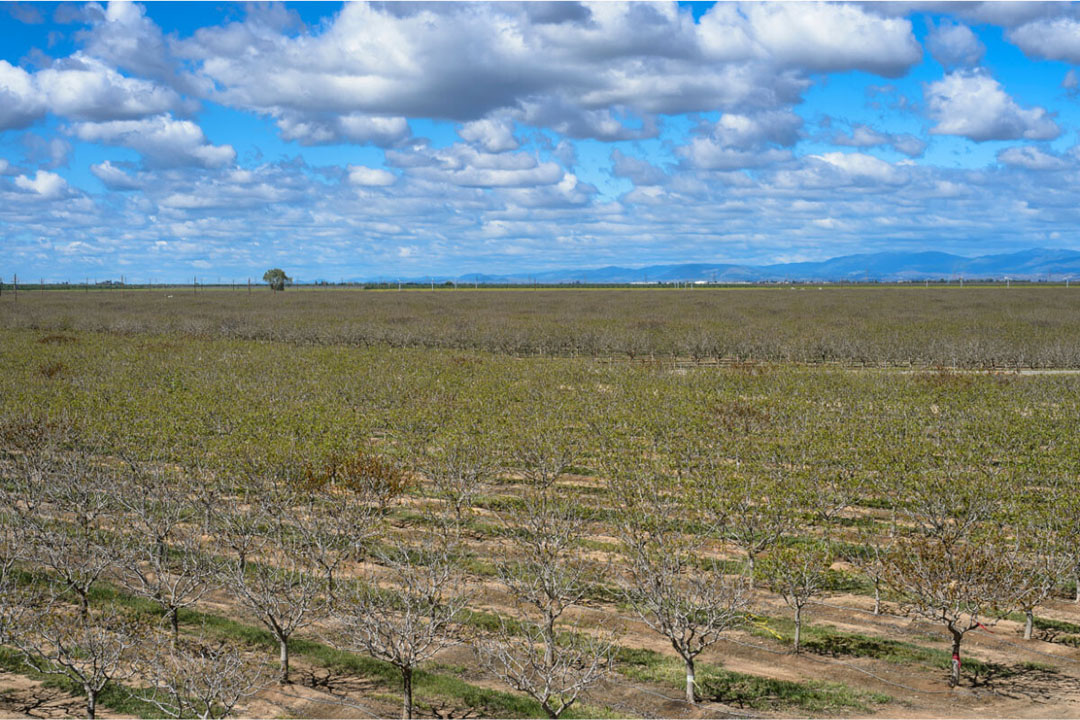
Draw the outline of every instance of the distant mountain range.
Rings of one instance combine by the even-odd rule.
[[[584,283],[589,284],[716,281],[725,283],[790,281],[797,282],[881,281],[983,279],[1047,280],[1080,279],[1080,251],[1041,248],[1012,253],[980,256],[971,258],[940,252],[890,252],[841,256],[822,261],[763,265],[719,263],[672,264],[633,268],[612,266],[590,269],[572,269],[506,274],[467,274],[455,277],[443,276],[400,278],[403,282],[426,283],[456,282],[462,284],[529,284]],[[397,280],[383,276],[380,281]]]

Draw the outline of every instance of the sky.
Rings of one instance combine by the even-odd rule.
[[[0,4],[0,276],[31,280],[242,281],[279,266],[299,281],[411,277],[694,262],[778,263],[882,251],[943,251],[972,256],[1042,247],[1080,249],[1080,4],[988,2],[936,3],[345,3],[252,4],[162,3]]]

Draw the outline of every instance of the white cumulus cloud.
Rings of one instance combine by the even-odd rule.
[[[929,131],[934,134],[963,136],[975,141],[1027,139],[1032,140],[1054,139],[1060,135],[1061,129],[1047,111],[1042,107],[1023,108],[1015,102],[995,79],[986,73],[957,71],[946,75],[942,80],[929,84],[925,91],[928,112],[937,124]]]
[[[201,128],[191,121],[175,119],[168,114],[139,120],[121,120],[98,123],[77,123],[72,130],[80,140],[129,147],[143,154],[150,164],[167,166],[176,165],[195,165],[211,168],[230,164],[235,161],[236,153],[231,145],[213,145],[208,142]]]
[[[773,58],[787,64],[817,72],[832,72],[850,70],[862,70],[888,77],[899,77],[922,58],[922,51],[912,32],[911,22],[906,19],[880,16],[866,7],[853,4],[799,3],[752,3],[741,7],[749,19],[754,38]]]
[[[42,170],[38,170],[33,178],[23,175],[18,176],[14,180],[15,185],[21,189],[35,194],[46,199],[56,199],[66,194],[68,186],[66,181],[58,174]]]
[[[36,88],[31,75],[21,68],[12,65],[4,60],[0,60],[0,131],[27,127],[45,114],[45,104]]]
[[[1067,163],[1059,157],[1049,154],[1033,146],[1022,146],[1006,148],[997,154],[997,160],[1006,165],[1035,171],[1058,170],[1067,168]]]
[[[927,45],[933,57],[940,63],[948,68],[978,65],[987,49],[970,28],[965,25],[945,21],[933,27],[927,39]]]
[[[1074,64],[1080,64],[1080,20],[1066,17],[1042,18],[1020,26],[1008,32],[1007,37],[1029,56],[1062,61]]]
[[[115,190],[132,190],[141,188],[142,185],[137,178],[133,177],[120,168],[114,165],[109,160],[102,163],[90,165],[90,171],[110,189]]]
[[[355,185],[380,187],[392,185],[398,178],[392,173],[383,169],[351,165],[348,166],[349,176],[349,181]]]

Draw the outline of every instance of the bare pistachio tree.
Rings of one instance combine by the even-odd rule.
[[[583,450],[582,442],[578,434],[566,426],[564,419],[553,414],[536,420],[525,432],[515,439],[515,443],[510,452],[509,461],[517,472],[522,474],[529,485],[535,488],[546,488],[551,486],[580,460]]]
[[[83,614],[88,613],[91,588],[115,562],[114,530],[108,527],[114,507],[115,473],[83,455],[57,453],[36,467],[22,466],[30,472],[17,474],[15,479],[16,491],[22,498],[22,503],[16,506],[30,562],[51,571],[64,588],[76,594]]]
[[[127,477],[118,480],[115,496],[118,511],[124,514],[124,525],[151,544],[160,558],[159,562],[164,562],[172,537],[186,525],[191,525],[195,519],[195,512],[184,477],[159,463],[142,462],[126,459],[128,466]]]
[[[96,608],[82,612],[72,612],[58,603],[52,603],[28,616],[19,632],[15,633],[13,643],[20,652],[26,664],[38,673],[66,678],[81,688],[86,696],[86,714],[91,720],[96,717],[98,700],[102,692],[110,683],[130,677],[134,671],[133,661],[136,648],[140,646],[142,634],[134,622],[112,608]]]
[[[1048,600],[1068,572],[1070,564],[1068,556],[1058,552],[1057,539],[1052,526],[1040,509],[1028,506],[1017,509],[1015,526],[1016,537],[1006,552],[1016,569],[1016,604],[1025,616],[1023,635],[1025,640],[1032,640],[1034,621],[1034,611]]]
[[[1046,494],[1045,503],[1046,512],[1044,516],[1054,537],[1055,549],[1065,565],[1065,573],[1074,584],[1075,590],[1075,603],[1080,605],[1080,486],[1074,478],[1052,478],[1045,490]]]
[[[757,556],[774,545],[796,525],[798,502],[792,502],[797,488],[785,484],[784,479],[763,477],[741,473],[730,478],[720,486],[724,521],[721,525],[725,538],[745,552],[750,571],[754,570]]]
[[[770,590],[778,594],[794,611],[795,629],[793,647],[795,653],[800,653],[803,610],[809,601],[823,590],[833,557],[830,547],[822,542],[810,542],[795,546],[791,545],[772,548],[762,555],[754,573],[767,584]]]
[[[891,524],[885,536],[865,528],[857,530],[853,542],[843,544],[840,549],[840,555],[870,580],[874,589],[874,598],[873,615],[881,614],[881,594],[884,577],[884,561],[897,537]]]
[[[210,534],[221,548],[229,552],[232,560],[239,571],[245,569],[250,559],[258,554],[268,545],[272,519],[254,494],[233,498],[229,508],[212,516],[213,527]]]
[[[430,538],[431,544],[424,550],[398,548],[380,555],[379,560],[388,570],[384,585],[364,584],[341,589],[335,600],[333,616],[337,622],[325,639],[334,646],[356,652],[363,652],[389,663],[399,670],[402,682],[402,718],[413,718],[413,678],[417,667],[443,649],[459,642],[453,629],[469,599],[455,566],[451,552],[440,539]]]
[[[180,642],[155,634],[139,651],[136,661],[138,676],[147,687],[137,692],[140,700],[152,704],[163,718],[199,718],[203,720],[215,720],[232,715],[238,703],[256,694],[273,680],[269,668],[249,661],[240,647],[222,642],[208,642],[204,637],[186,638]]]
[[[962,642],[965,634],[981,626],[994,624],[998,618],[1016,607],[1018,582],[1015,566],[1009,561],[1003,541],[986,536],[960,541],[942,542],[941,536],[931,537],[917,535],[897,542],[885,559],[885,581],[901,599],[902,607],[912,614],[943,625],[949,632],[952,642],[952,667],[948,684],[954,687],[960,683]]]
[[[224,565],[221,572],[224,584],[232,590],[238,602],[252,613],[267,629],[278,643],[280,667],[279,683],[289,684],[289,640],[295,632],[311,625],[324,615],[327,605],[325,578],[309,560],[302,543],[289,539],[279,532],[272,542],[268,542],[260,548],[260,556],[256,559],[232,557]]]
[[[470,428],[455,428],[449,435],[427,441],[415,452],[414,469],[431,483],[438,498],[450,508],[455,526],[464,528],[476,495],[484,483],[496,474],[499,468],[499,460],[495,447],[487,435],[478,430]]]
[[[986,523],[1003,514],[1002,486],[997,482],[998,478],[983,472],[975,472],[945,464],[927,472],[903,478],[901,489],[901,511],[910,525],[923,535],[937,539],[946,550],[954,544],[966,541]]]
[[[590,584],[598,578],[597,568],[582,557],[580,545],[586,534],[586,520],[578,505],[563,497],[563,491],[553,485],[540,484],[527,487],[516,509],[503,515],[504,534],[508,542],[506,558],[498,563],[498,573],[503,586],[512,598],[517,614],[512,626],[503,622],[496,636],[477,642],[478,659],[485,668],[509,686],[534,698],[551,718],[558,718],[610,671],[615,637],[611,632],[594,635],[581,632],[576,624],[563,622],[566,611],[582,603]]]
[[[855,503],[863,493],[866,483],[863,477],[850,468],[841,467],[826,470],[801,483],[806,498],[818,524],[830,531],[841,514]]]
[[[684,662],[686,673],[686,701],[693,703],[696,699],[696,659],[705,650],[719,641],[725,631],[741,623],[751,603],[752,584],[746,575],[726,576],[716,559],[709,559],[701,536],[679,532],[673,525],[683,528],[695,514],[681,499],[681,491],[662,468],[643,461],[637,468],[613,468],[618,474],[612,477],[613,489],[626,510],[619,529],[628,565],[624,586],[626,597],[646,625],[666,639]]]
[[[338,572],[344,564],[359,559],[366,549],[384,530],[384,516],[387,505],[405,490],[408,481],[404,472],[397,464],[367,452],[342,457],[333,457],[319,467],[305,467],[300,477],[286,478],[290,491],[287,497],[288,521],[299,536],[300,545],[311,562],[323,571],[329,595],[334,596]]]
[[[200,538],[189,529],[172,533],[172,541],[163,552],[157,544],[149,542],[141,536],[127,536],[120,548],[117,577],[131,593],[150,600],[160,607],[175,639],[179,633],[179,611],[195,604],[211,589],[219,569],[203,546]]]
[[[0,487],[0,646],[9,643],[11,637],[18,627],[22,618],[29,608],[31,597],[21,582],[17,570],[17,564],[24,559],[24,547],[16,514],[7,503],[14,500]]]

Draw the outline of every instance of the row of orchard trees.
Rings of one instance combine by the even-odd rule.
[[[662,635],[686,666],[686,701],[697,701],[696,658],[744,621],[762,588],[777,594],[792,608],[798,652],[804,607],[826,589],[837,560],[859,568],[891,607],[941,624],[953,640],[952,685],[960,681],[960,649],[965,634],[1017,610],[1027,614],[1029,638],[1034,610],[1073,579],[1079,565],[1080,509],[1074,482],[1051,478],[1011,487],[991,472],[948,466],[914,477],[862,477],[845,470],[812,469],[792,458],[732,458],[684,443],[595,444],[592,460],[607,480],[604,495],[582,495],[567,478],[589,449],[579,437],[552,426],[524,434],[508,452],[467,428],[404,445],[409,467],[366,452],[315,463],[247,464],[227,474],[76,452],[39,428],[5,434],[3,504],[0,511],[0,644],[11,646],[36,671],[63,675],[83,689],[91,718],[102,692],[131,678],[137,694],[167,716],[221,717],[267,684],[270,672],[250,648],[229,645],[207,628],[181,632],[181,613],[194,605],[224,607],[258,620],[278,644],[278,682],[290,682],[290,642],[298,632],[389,662],[401,673],[403,717],[412,717],[415,668],[448,646],[470,642],[479,666],[557,718],[614,670],[618,625],[589,623],[583,606],[611,580],[645,626]],[[480,622],[478,585],[466,576],[493,520],[500,614],[491,622]],[[115,598],[132,595],[157,606],[162,624],[152,624]],[[599,532],[615,534],[619,549],[608,554],[586,552],[586,541]],[[498,503],[484,496],[494,488],[504,493]],[[478,524],[477,506],[491,514]]]

